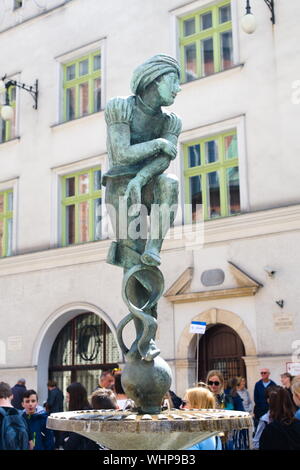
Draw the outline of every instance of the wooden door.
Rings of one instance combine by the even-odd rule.
[[[198,380],[205,381],[207,375],[210,370],[218,370],[223,373],[225,381],[235,376],[242,376],[246,378],[246,371],[245,364],[242,358],[245,354],[244,346],[238,334],[231,328],[225,325],[219,324],[208,329],[206,333],[199,338],[199,351],[198,374]]]

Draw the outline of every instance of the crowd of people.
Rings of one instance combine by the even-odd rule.
[[[223,433],[200,442],[187,450],[245,450],[249,449],[270,450],[300,450],[300,376],[293,377],[288,373],[281,374],[281,387],[270,379],[270,370],[263,367],[260,372],[262,378],[255,383],[253,404],[244,377],[234,377],[225,382],[222,372],[215,370],[209,372],[205,382],[198,382],[193,388],[189,388],[182,399],[171,390],[167,393],[162,402],[162,410],[175,408],[182,409],[221,409],[245,411],[253,416],[253,433],[246,429]],[[64,396],[54,380],[48,382],[48,398],[42,407],[38,402],[38,395],[35,390],[26,388],[26,379],[20,379],[12,389],[6,382],[0,382],[0,450],[107,450],[104,446],[74,432],[51,431],[46,425],[49,414],[64,411]],[[95,409],[118,410],[135,410],[135,405],[122,388],[120,368],[101,372],[98,385],[89,398],[84,386],[77,382],[71,383],[66,390],[67,411],[75,411]]]

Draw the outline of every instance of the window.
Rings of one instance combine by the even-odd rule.
[[[231,3],[227,0],[210,7],[180,18],[179,32],[180,30],[180,56],[182,76],[182,81],[186,82],[218,72],[229,68],[233,66],[233,43],[232,32],[231,9]]]
[[[62,243],[64,246],[68,245],[93,241],[101,239],[101,215],[102,211],[101,186],[101,170],[99,166],[95,168],[70,174],[62,177]]]
[[[240,213],[240,196],[237,134],[235,130],[205,138],[185,145],[184,150],[185,203],[191,205],[192,221],[196,220],[197,214],[197,205],[202,205],[205,220],[221,217],[233,215]]]
[[[71,62],[65,64],[63,68],[63,93],[64,97],[63,114],[63,120],[67,121],[100,111],[101,107],[101,56],[100,51],[98,51],[85,56]]]
[[[93,313],[85,313],[76,317],[66,324],[56,338],[51,351],[49,365],[49,375],[51,379],[57,381],[58,385],[61,390],[65,390],[70,383],[78,381],[86,387],[89,396],[97,386],[101,369],[118,367],[119,353],[117,344],[111,331],[106,323],[97,315]]]
[[[11,121],[6,121],[0,118],[0,143],[2,143],[10,140],[14,138],[15,137],[16,119],[16,87],[12,86],[10,86],[8,91],[9,97],[9,103],[12,108],[14,113],[13,118]],[[0,104],[0,111],[3,104],[4,106],[4,101],[3,101],[1,106]],[[3,100],[6,100],[5,99],[5,92],[3,95]]]
[[[0,257],[10,256],[12,253],[12,243],[13,229],[12,231],[13,223],[13,192],[10,188],[10,190],[2,191],[0,193]]]

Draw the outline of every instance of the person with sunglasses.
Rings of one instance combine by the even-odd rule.
[[[262,368],[260,372],[261,378],[260,380],[256,382],[254,390],[254,404],[255,402],[254,411],[254,418],[255,430],[259,422],[260,417],[267,413],[268,409],[269,409],[269,405],[266,399],[265,391],[268,387],[278,385],[270,379],[270,370],[267,368]]]
[[[234,409],[234,406],[232,398],[224,392],[224,377],[221,371],[216,370],[212,370],[208,372],[206,382],[209,389],[212,393],[215,399],[216,408],[221,409]],[[230,436],[227,432],[222,434],[221,440],[222,442],[222,447],[224,450],[228,448],[228,444]]]
[[[232,400],[228,399],[228,395],[225,395],[224,388],[224,379],[223,375],[220,371],[216,370],[212,370],[208,373],[206,382],[210,391],[212,392],[215,397],[216,403],[216,408],[229,409],[233,409]]]

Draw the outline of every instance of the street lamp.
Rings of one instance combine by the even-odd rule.
[[[6,80],[6,74],[0,81],[0,93],[5,92],[5,104],[1,108],[1,116],[3,120],[12,120],[14,115],[12,106],[10,105],[9,98],[9,89],[11,86],[15,86],[24,90],[30,93],[34,100],[33,108],[37,110],[38,104],[38,79],[33,86],[29,86],[24,83],[17,82],[16,80]]]
[[[246,0],[246,13],[242,19],[241,24],[243,31],[249,34],[251,34],[255,31],[256,27],[256,19],[254,15],[253,15],[251,11],[250,0]],[[264,0],[264,1],[268,7],[271,13],[271,17],[270,19],[273,25],[275,24],[275,9],[274,0]]]
[[[12,106],[5,104],[7,105],[2,106],[1,109],[1,118],[6,121],[10,121],[13,120],[14,114],[14,112]]]

